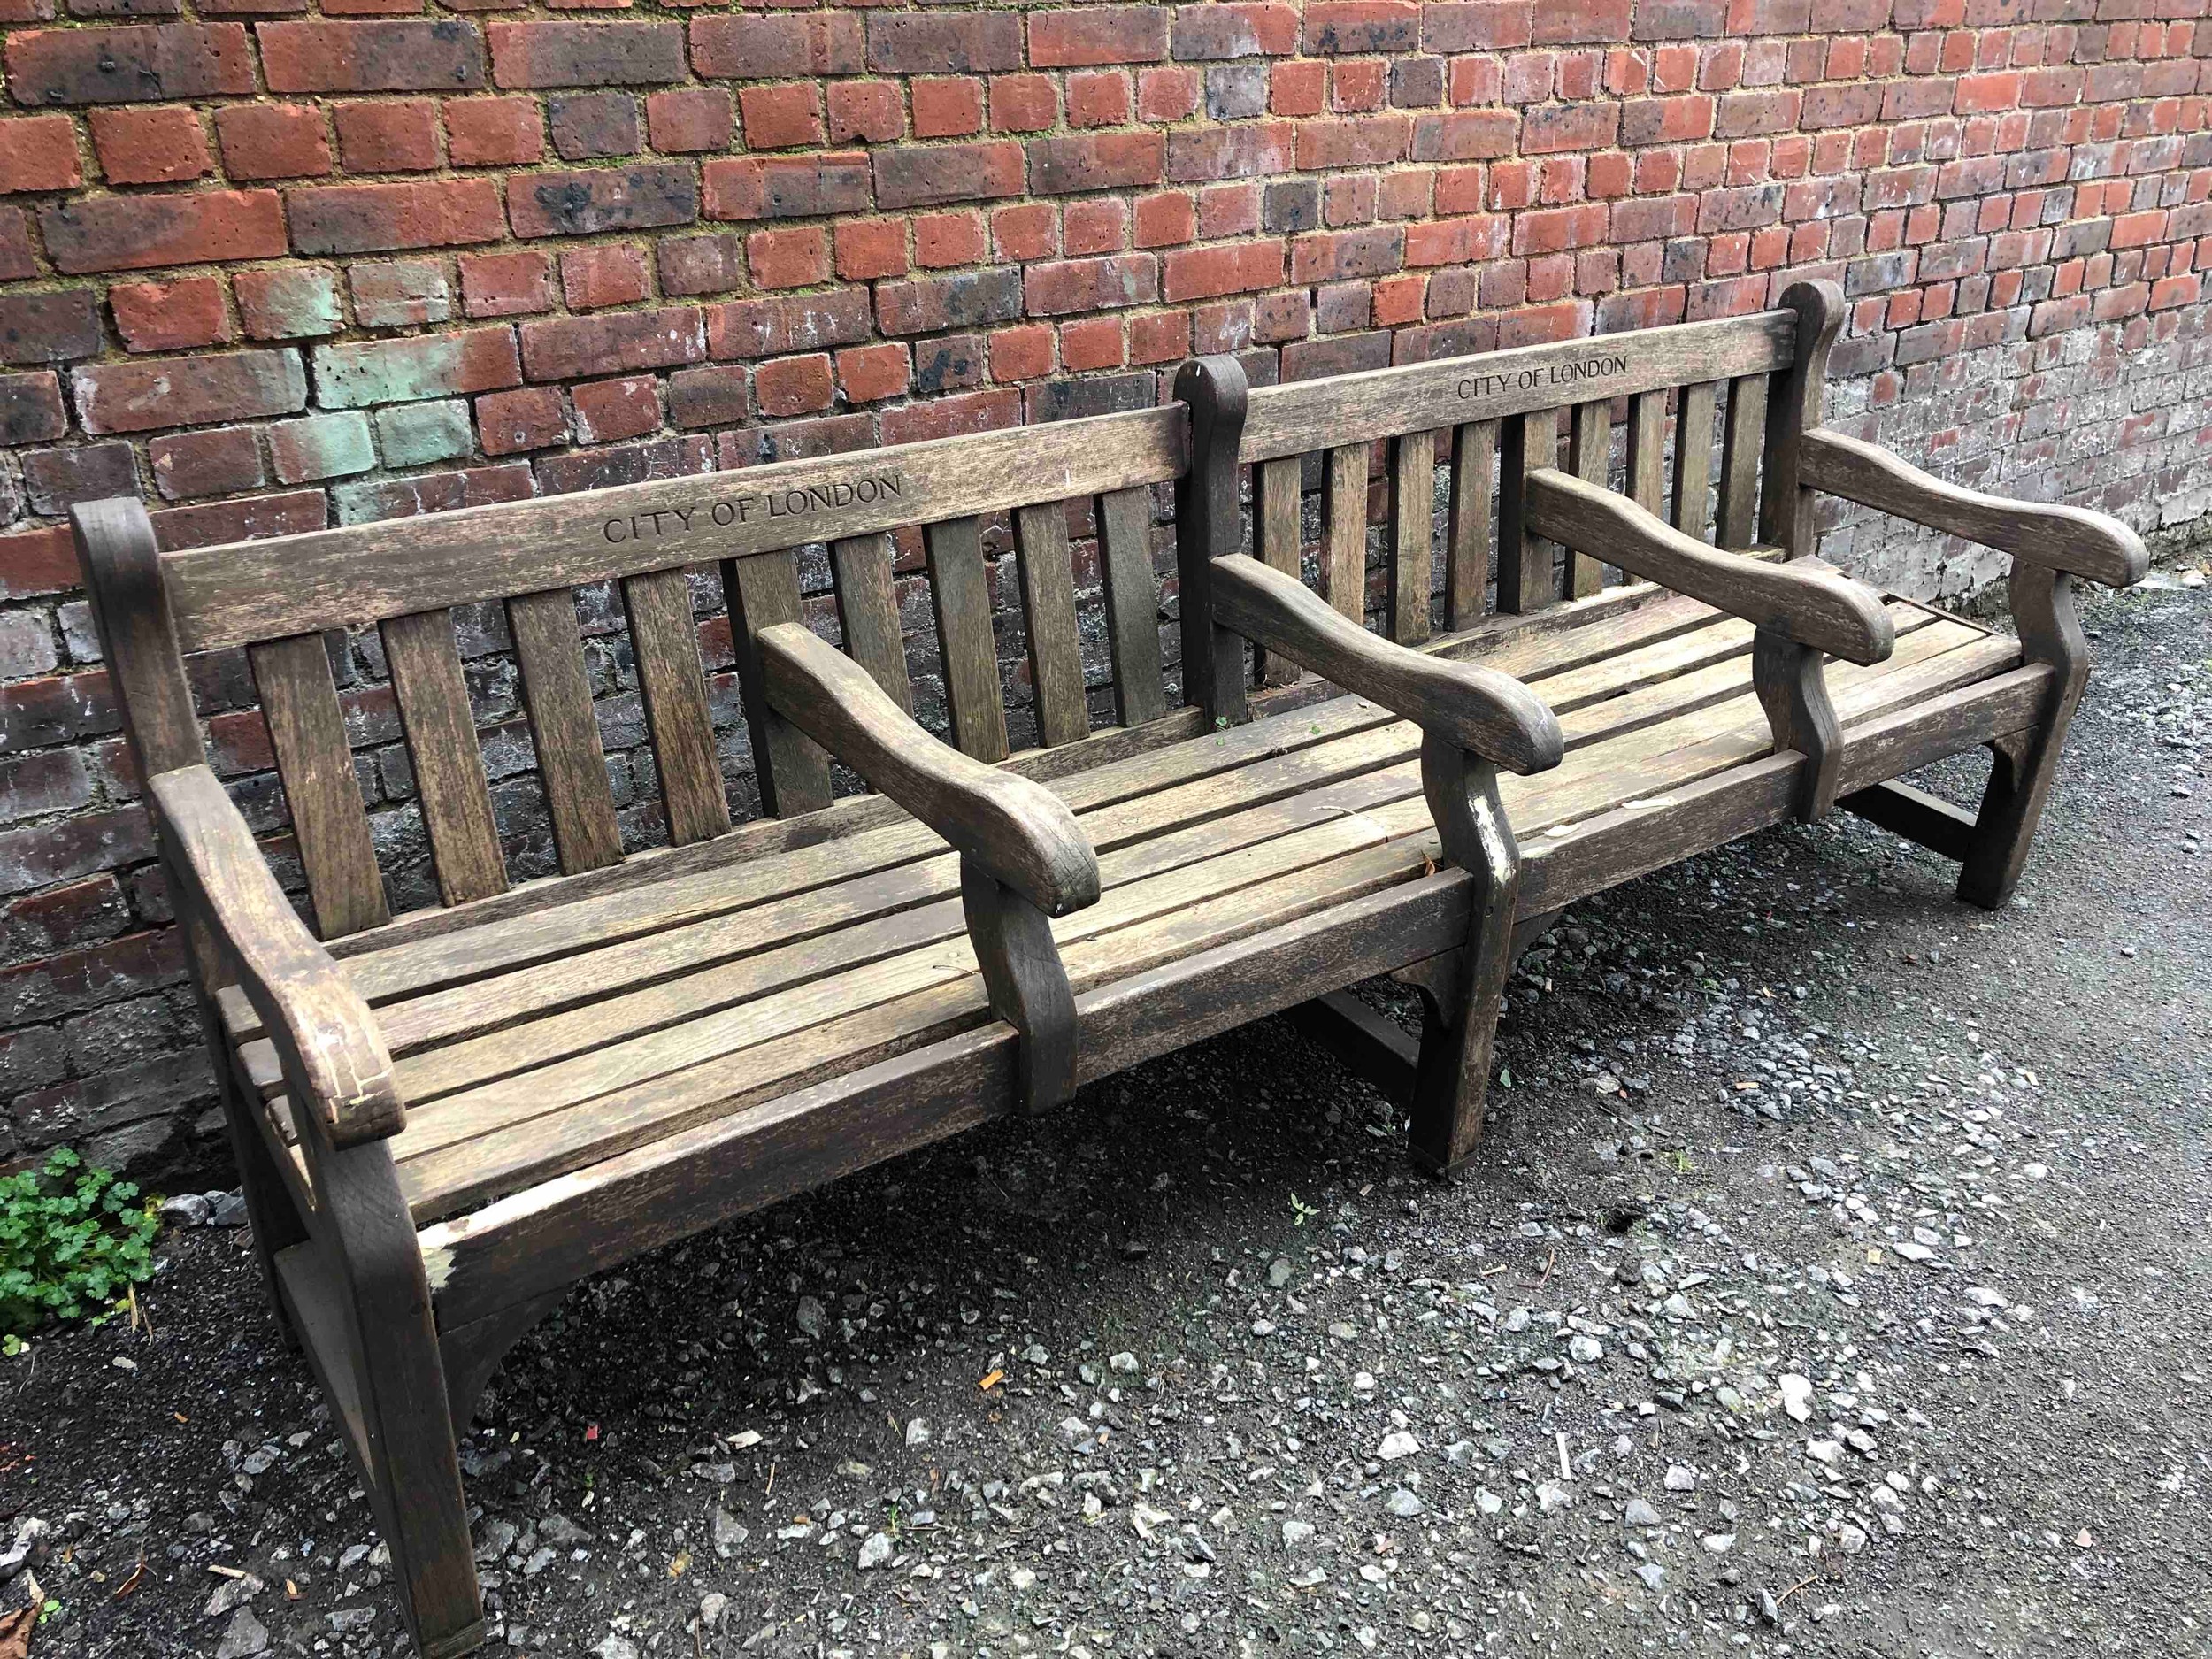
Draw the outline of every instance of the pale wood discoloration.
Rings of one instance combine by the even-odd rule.
[[[1387,601],[1390,637],[1400,644],[1417,645],[1431,637],[1431,591],[1435,483],[1433,432],[1402,434],[1391,442],[1391,524]]]
[[[1448,532],[1447,609],[1448,627],[1455,632],[1471,627],[1481,619],[1491,570],[1492,506],[1495,480],[1498,429],[1496,421],[1479,421],[1461,425],[1455,433]]]

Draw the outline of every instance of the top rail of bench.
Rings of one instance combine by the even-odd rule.
[[[502,598],[1171,480],[1184,469],[1188,442],[1183,410],[1170,406],[641,483],[161,555],[164,578],[181,649],[196,651],[352,626],[490,598]]]
[[[1667,388],[1766,373],[1789,366],[1793,360],[1796,315],[1780,309],[1748,316],[1634,330],[1252,389],[1237,456],[1240,462],[1256,462],[1335,447]]]

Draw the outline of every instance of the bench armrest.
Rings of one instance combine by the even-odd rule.
[[[1876,590],[1829,569],[1753,559],[1717,549],[1669,525],[1626,496],[1555,469],[1543,467],[1527,479],[1527,522],[1540,534],[1730,613],[1792,641],[1864,665],[1886,659],[1894,647],[1895,627]]]
[[[998,879],[1052,917],[1081,909],[1098,900],[1101,884],[1096,856],[1066,803],[1040,784],[977,761],[931,735],[887,695],[866,672],[801,624],[783,623],[763,629],[756,638],[768,699],[777,712]]]
[[[1805,485],[2008,554],[2018,560],[2123,588],[2140,581],[2148,571],[2148,553],[2139,534],[2106,514],[2065,505],[2028,503],[1975,491],[1937,478],[1873,443],[1823,427],[1802,434],[1799,465],[1799,480]]]
[[[404,1125],[404,1109],[393,1076],[391,1059],[368,1006],[325,947],[311,935],[273,877],[245,820],[208,765],[196,764],[155,774],[146,790],[173,875],[184,887],[180,908],[196,911],[239,975],[241,987],[277,1049],[288,1081],[310,1097],[295,1107],[315,1113],[334,1147],[343,1148],[397,1133]]]
[[[1522,682],[1495,670],[1417,651],[1381,638],[1329,605],[1296,579],[1242,553],[1211,560],[1214,615],[1224,626],[1423,727],[1424,731],[1516,772],[1527,774],[1556,766],[1563,755],[1563,736],[1553,710]]]

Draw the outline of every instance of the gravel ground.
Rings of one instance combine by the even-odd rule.
[[[515,1350],[465,1452],[497,1651],[634,1655],[1799,1653],[1858,1655],[2210,1653],[2212,1280],[2206,742],[2212,726],[2212,592],[2170,588],[2096,602],[2089,615],[2102,660],[2020,902],[1997,918],[1957,905],[1946,864],[1855,820],[1770,833],[1578,907],[1525,961],[1512,988],[1493,1133],[1470,1176],[1447,1189],[1409,1171],[1394,1110],[1278,1018],[1125,1075],[1036,1127],[996,1126],[740,1222],[586,1285]],[[19,1605],[32,1578],[63,1605],[33,1639],[33,1656],[405,1653],[369,1515],[302,1363],[281,1348],[240,1233],[209,1225],[170,1236],[146,1336],[116,1325],[41,1342],[0,1375],[0,1538],[46,1529],[0,1601]],[[1936,782],[1970,800],[1979,767],[1959,762]]]

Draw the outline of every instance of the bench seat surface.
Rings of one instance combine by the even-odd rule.
[[[391,1147],[417,1224],[428,1223],[987,1022],[992,1017],[963,924],[956,859],[930,832],[903,818],[795,848],[392,943],[344,961],[383,1025],[410,1117]],[[1361,698],[1340,695],[1055,780],[1101,855],[1103,899],[1054,925],[1077,994],[1432,873],[1439,853],[1418,777],[1418,730]],[[1525,849],[1571,824],[1761,760],[1772,741],[1750,684],[1751,626],[1692,601],[1657,595],[1632,610],[1494,645],[1480,658],[1527,679],[1562,718],[1570,753],[1557,771],[1504,782],[1504,800]],[[1893,658],[1870,670],[1832,663],[1830,680],[1846,728],[2013,669],[2017,642],[1907,601],[1890,601],[1900,638]],[[281,1084],[249,1012],[226,1010],[242,1063],[282,1124]]]

